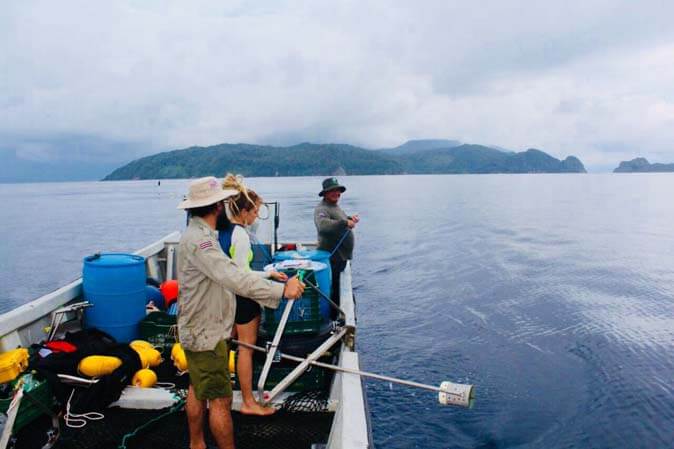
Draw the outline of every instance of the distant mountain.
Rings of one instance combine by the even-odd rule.
[[[394,148],[383,149],[379,151],[394,155],[404,155],[416,153],[422,151],[456,147],[462,144],[461,142],[455,140],[437,139],[424,139],[422,140],[410,140],[399,146]]]
[[[667,164],[657,163],[652,164],[648,162],[648,160],[644,158],[636,158],[632,160],[620,162],[619,166],[613,170],[614,173],[657,172],[674,172],[674,163]]]
[[[161,153],[136,160],[110,173],[104,180],[141,179],[184,178],[198,177],[215,174],[221,176],[228,172],[237,173],[247,176],[297,176],[330,175],[400,174],[404,171],[399,162],[384,154],[344,144],[319,144],[304,143],[289,147],[277,147],[242,144],[224,144],[207,147],[194,147]]]
[[[280,147],[239,144],[224,144],[208,147],[194,147],[166,152],[138,159],[113,171],[103,180],[186,178],[214,175],[221,176],[228,172],[239,173],[245,176],[293,176],[347,175],[459,173],[584,173],[585,169],[581,161],[571,155],[561,161],[539,150],[532,149],[519,153],[505,152],[479,145],[461,145],[449,148],[427,149],[400,155],[370,150],[343,144],[318,144],[305,143],[289,147]]]
[[[400,157],[403,165],[409,173],[533,173],[585,173],[586,171],[581,161],[574,156],[570,156],[561,161],[539,150],[533,149],[518,153],[504,152],[486,146],[465,144],[454,148],[433,150],[427,151],[422,154],[411,154]]]
[[[510,153],[514,153],[516,152],[512,150],[507,148],[495,145],[484,145],[486,146],[503,152]]]
[[[45,162],[27,160],[16,157],[15,151],[5,150],[0,150],[0,159],[2,163],[0,167],[0,183],[67,181],[74,181],[97,180],[118,166],[119,162],[108,162],[104,163],[98,162],[72,161],[64,160]]]

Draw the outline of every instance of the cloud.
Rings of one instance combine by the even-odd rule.
[[[496,144],[515,149],[540,148],[560,158],[573,153],[589,165],[606,166],[639,155],[663,162],[674,161],[674,66],[674,29],[669,22],[674,6],[664,2],[598,1],[545,2],[519,1],[333,2],[111,2],[93,5],[89,2],[5,2],[0,17],[0,140],[28,158],[60,158],[82,138],[80,156],[126,158],[165,149],[230,142],[290,144],[305,141],[350,143],[373,148],[397,145],[411,138],[455,138],[467,142]]]
[[[38,134],[24,135],[17,135],[5,134],[0,142],[0,151],[13,154],[16,158],[28,161],[49,163],[54,162],[74,161],[79,162],[127,162],[132,159],[153,150],[150,143],[131,142],[118,140],[112,140],[97,136],[78,134],[54,134],[42,135]]]

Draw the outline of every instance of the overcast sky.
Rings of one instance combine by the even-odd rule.
[[[674,162],[674,2],[668,1],[400,1],[156,1],[4,1],[0,10],[0,149],[14,149],[21,158],[46,161],[61,158],[123,160],[168,149],[223,143],[295,144],[303,141],[348,143],[373,148],[396,146],[411,138],[447,138],[520,150],[537,147],[558,158],[576,154],[590,169],[613,168],[622,160],[644,155],[652,162]]]

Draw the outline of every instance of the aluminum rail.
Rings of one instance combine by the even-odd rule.
[[[341,367],[334,365],[290,355],[275,351],[280,357],[289,360],[332,370],[345,373],[354,374],[361,376],[423,389],[436,392],[440,394],[439,401],[445,405],[456,405],[464,407],[471,407],[474,400],[474,389],[473,385],[461,384],[445,381],[439,387],[431,385],[368,372],[359,370]],[[246,343],[233,339],[232,341],[244,347],[262,352],[269,352],[264,348],[258,346]]]

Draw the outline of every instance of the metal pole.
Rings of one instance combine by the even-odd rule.
[[[290,312],[295,302],[293,299],[287,299],[285,307],[283,311],[281,319],[278,325],[269,351],[266,358],[262,371],[258,380],[258,400],[263,403],[264,399],[264,386],[269,372],[282,335],[284,331]]]
[[[13,432],[13,428],[24,393],[23,386],[23,380],[20,380],[16,387],[16,391],[9,405],[7,412],[7,418],[0,439],[0,449],[5,449]]]
[[[309,364],[323,368],[346,373],[355,374],[361,376],[390,382],[437,392],[459,397],[463,395],[449,391],[436,386],[405,380],[383,375],[337,366],[317,361],[309,361]],[[232,341],[244,347],[263,352],[267,352],[265,348],[238,341],[239,340],[233,339]],[[307,359],[302,358],[286,354],[279,352],[281,358],[297,362],[307,362]]]

